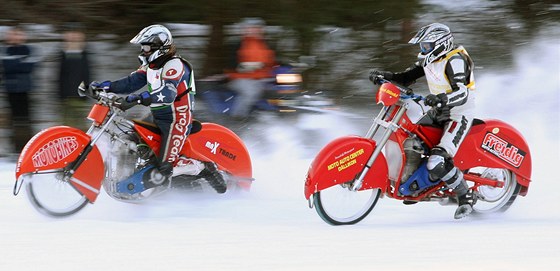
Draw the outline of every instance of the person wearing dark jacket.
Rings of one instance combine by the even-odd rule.
[[[62,50],[59,53],[59,62],[58,87],[59,95],[61,102],[61,113],[63,117],[64,124],[76,127],[83,129],[87,129],[87,122],[83,121],[84,117],[87,113],[88,107],[86,106],[88,101],[79,96],[77,92],[78,85],[82,82],[90,83],[90,64],[85,41],[85,34],[75,27],[70,27],[64,33],[64,41]]]
[[[21,152],[27,142],[31,137],[31,133],[29,107],[29,93],[33,87],[32,73],[35,66],[35,62],[32,56],[32,48],[25,44],[27,37],[25,31],[20,27],[17,26],[10,29],[6,32],[5,39],[6,46],[2,50],[2,81],[4,88],[7,93],[8,102],[11,110],[12,139],[16,153]]]

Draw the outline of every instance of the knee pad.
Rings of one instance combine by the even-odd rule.
[[[439,180],[446,181],[452,178],[456,174],[456,170],[453,164],[449,155],[444,149],[439,147],[434,147],[431,151],[430,157],[428,158],[427,167],[429,175],[431,181],[435,181]]]

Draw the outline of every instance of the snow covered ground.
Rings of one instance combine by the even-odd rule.
[[[304,176],[313,154],[319,149],[309,149],[301,139],[311,135],[300,128],[313,124],[322,142],[349,133],[363,133],[368,127],[356,127],[339,116],[315,116],[290,126],[268,125],[246,139],[253,155],[255,183],[250,193],[217,195],[171,195],[138,205],[116,202],[103,193],[98,201],[73,217],[61,219],[46,218],[32,208],[23,192],[17,198],[12,195],[15,164],[7,162],[0,162],[0,270],[351,270],[560,270],[560,181],[556,170],[560,162],[560,48],[557,41],[553,41],[530,45],[531,50],[521,51],[518,63],[509,71],[492,71],[482,70],[477,73],[478,103],[481,117],[503,119],[519,129],[530,143],[533,160],[533,180],[527,197],[519,197],[508,212],[490,217],[472,218],[457,221],[453,219],[454,206],[441,206],[437,203],[424,203],[408,206],[392,199],[382,198],[372,213],[362,222],[354,226],[334,227],[326,224],[308,207],[303,195]],[[345,123],[343,127],[331,123]]]

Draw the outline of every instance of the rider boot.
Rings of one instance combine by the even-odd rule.
[[[205,167],[204,163],[195,159],[188,158],[183,156],[180,156],[176,165],[173,171],[173,176],[184,175],[189,175],[194,176],[200,174],[201,171],[205,169]]]
[[[431,150],[431,154],[428,160],[427,166],[430,180],[435,181],[440,180],[445,182],[448,188],[452,189],[458,197],[458,207],[453,218],[458,219],[466,217],[473,211],[472,205],[474,204],[474,197],[468,193],[468,187],[461,171],[454,166],[451,158],[447,152],[441,147],[435,147]]]
[[[216,165],[212,162],[204,162],[205,168],[200,172],[199,176],[203,177],[218,193],[225,193],[227,189],[227,184],[223,176],[218,170]]]
[[[162,176],[166,178],[170,178],[172,176],[173,172],[173,167],[172,163],[165,161],[163,162],[158,163],[157,168],[159,172]]]
[[[449,187],[453,189],[457,196],[458,200],[458,207],[455,212],[454,217],[456,219],[460,219],[465,217],[469,215],[473,210],[473,195],[469,192],[468,187],[465,180],[464,180],[462,172],[456,169],[456,174],[450,179],[446,182]],[[453,184],[456,187],[452,188]]]

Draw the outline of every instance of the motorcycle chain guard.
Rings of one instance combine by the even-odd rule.
[[[150,173],[154,168],[154,166],[150,165],[139,171],[135,173],[131,176],[123,181],[117,182],[117,193],[124,193],[132,195],[138,193],[145,191],[145,190],[149,188],[145,186],[145,182],[147,182],[149,178]]]

